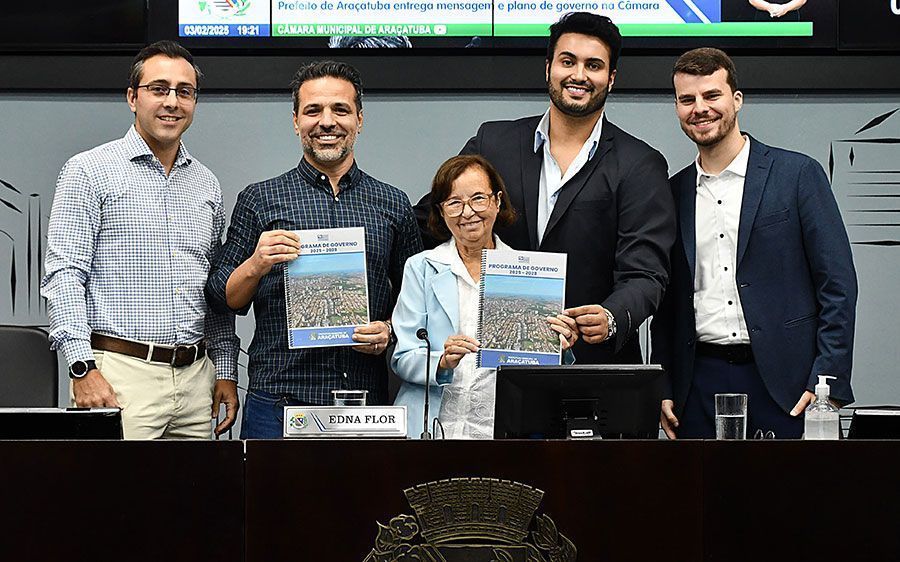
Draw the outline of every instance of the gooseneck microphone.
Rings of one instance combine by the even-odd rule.
[[[432,435],[429,430],[430,412],[430,342],[428,336],[427,328],[421,327],[416,332],[416,337],[426,343],[426,368],[425,387],[424,410],[424,420],[423,431],[419,437],[423,440],[432,440]]]

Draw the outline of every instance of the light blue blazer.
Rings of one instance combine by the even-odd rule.
[[[417,439],[423,432],[426,353],[425,343],[416,337],[417,330],[423,327],[427,328],[431,346],[430,409],[429,414],[432,421],[440,412],[443,386],[452,382],[453,370],[437,369],[447,337],[459,333],[459,299],[456,275],[451,270],[452,252],[457,252],[452,238],[448,242],[410,257],[405,265],[401,289],[392,317],[392,323],[397,339],[391,362],[392,370],[403,380],[394,404],[407,406],[408,437]],[[429,429],[434,424],[430,420]]]
[[[392,317],[392,324],[398,341],[391,359],[391,366],[402,382],[394,404],[407,406],[408,437],[417,439],[423,431],[426,353],[425,343],[416,337],[417,330],[423,327],[427,328],[431,346],[430,350],[431,364],[429,430],[440,412],[443,388],[452,382],[453,370],[437,369],[447,337],[459,333],[459,296],[456,276],[451,269],[452,260],[457,251],[453,239],[431,250],[427,250],[409,258],[405,265],[401,290]],[[498,249],[510,248],[495,236],[495,244]],[[570,363],[574,360],[570,351],[565,353],[565,362]]]

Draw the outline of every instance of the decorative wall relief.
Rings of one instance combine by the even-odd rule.
[[[46,247],[46,225],[49,219],[50,206],[45,204],[41,194],[27,193],[6,180],[0,179],[0,323],[46,325],[46,304],[40,296],[40,283],[43,272],[43,257]]]
[[[849,138],[832,141],[829,156],[829,172],[833,186],[839,186],[845,195],[840,202],[851,241],[854,245],[894,248],[900,245],[900,108],[873,117]]]

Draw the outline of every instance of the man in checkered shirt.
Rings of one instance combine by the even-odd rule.
[[[280,438],[283,433],[283,406],[331,404],[331,389],[369,390],[369,404],[387,403],[387,368],[384,354],[392,331],[388,320],[400,288],[405,260],[421,250],[421,242],[408,197],[399,189],[379,181],[359,170],[354,159],[353,146],[363,124],[362,87],[358,72],[351,65],[323,60],[300,68],[293,83],[294,127],[304,152],[298,166],[277,177],[248,186],[238,197],[223,249],[211,272],[207,290],[211,305],[218,311],[246,314],[252,303],[257,326],[249,351],[249,384],[241,429],[241,438]],[[365,227],[370,323],[355,329],[354,340],[364,345],[289,350],[283,274],[287,262],[298,258],[299,242],[295,230],[346,227]]]
[[[180,139],[193,120],[200,74],[190,53],[175,42],[163,41],[145,47],[134,59],[126,98],[136,120],[124,137],[72,157],[59,174],[50,221],[42,293],[48,300],[52,346],[62,351],[70,367],[72,405],[79,407],[122,407],[123,434],[126,439],[171,438],[210,438],[220,404],[225,404],[226,418],[214,428],[219,435],[233,425],[237,412],[236,365],[238,348],[233,315],[209,312],[203,293],[213,254],[220,249],[224,222],[222,196],[217,177],[189,154]]]

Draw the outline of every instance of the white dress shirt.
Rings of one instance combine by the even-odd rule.
[[[476,354],[470,353],[463,357],[454,371],[452,382],[444,387],[439,417],[446,439],[493,439],[496,369],[476,368]],[[454,239],[450,239],[436,250],[446,254],[451,267],[451,272],[456,276],[459,299],[459,333],[475,338],[477,333],[479,294],[479,286],[470,275],[458,253]],[[494,241],[496,249],[510,250],[495,234]]]
[[[603,117],[599,118],[592,131],[579,152],[563,174],[551,152],[549,131],[550,121],[549,108],[539,123],[535,133],[534,150],[536,154],[543,147],[543,156],[539,187],[537,214],[537,239],[541,242],[548,222],[561,190],[572,177],[577,174],[594,154],[598,145],[602,129]]]
[[[750,150],[750,140],[745,135],[743,148],[729,165],[718,175],[708,174],[702,169],[698,155],[695,164],[697,173],[696,198],[696,263],[694,289],[694,300],[696,324],[696,336],[698,341],[716,344],[747,344],[750,340],[736,284],[736,262],[738,235],[743,192]]]

